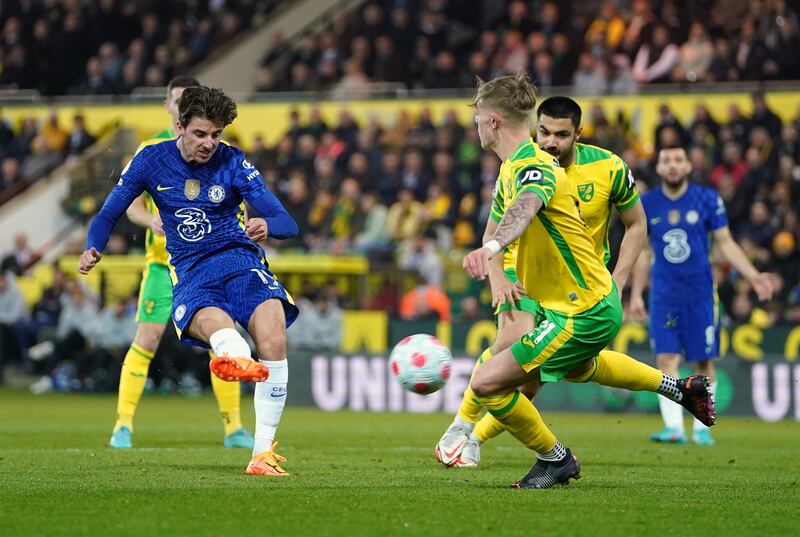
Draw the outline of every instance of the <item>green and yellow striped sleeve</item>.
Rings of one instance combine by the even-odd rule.
[[[610,200],[619,212],[623,212],[633,207],[639,199],[639,195],[635,185],[635,181],[632,173],[624,161],[617,159],[613,175],[613,179]]]
[[[498,178],[493,193],[493,199],[490,214],[491,218],[496,222],[500,222],[505,211],[504,194],[504,189],[502,180]]]

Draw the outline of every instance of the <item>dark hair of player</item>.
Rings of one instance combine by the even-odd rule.
[[[169,82],[167,86],[167,94],[171,93],[172,89],[176,88],[180,88],[197,87],[201,85],[197,79],[191,76],[185,75],[180,75],[172,78]]]
[[[678,149],[683,150],[684,154],[688,156],[686,149],[683,145],[676,143],[671,143],[663,146],[659,148],[659,155],[662,151],[667,150],[671,150]]]
[[[205,86],[185,87],[179,103],[179,122],[186,129],[192,118],[197,117],[207,119],[212,123],[223,128],[232,123],[238,114],[235,102],[219,89]]]
[[[537,110],[537,118],[543,115],[557,119],[569,118],[574,128],[577,129],[580,125],[582,117],[582,111],[578,103],[569,97],[561,96],[554,96],[546,99],[541,103]]]
[[[511,122],[520,124],[528,120],[535,107],[537,91],[526,72],[522,71],[513,76],[504,76],[496,78],[487,82],[477,76],[477,91],[471,105],[476,106],[479,100],[486,106],[498,111]]]

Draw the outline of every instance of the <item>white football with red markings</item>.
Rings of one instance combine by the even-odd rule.
[[[447,381],[450,375],[452,356],[450,351],[442,342],[432,335],[424,334],[416,334],[407,337],[398,342],[392,350],[389,360],[389,365],[392,375],[402,387],[412,392],[423,395],[432,393],[440,389]]]

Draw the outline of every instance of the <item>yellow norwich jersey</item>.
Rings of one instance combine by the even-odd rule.
[[[587,227],[580,216],[577,199],[571,188],[563,168],[559,167],[553,157],[542,150],[530,138],[517,147],[510,158],[502,163],[495,202],[501,216],[522,192],[533,192],[545,203],[518,241],[516,267],[517,274],[529,297],[540,302],[542,307],[567,314],[576,314],[590,309],[612,290],[612,279],[597,252]]]
[[[168,266],[168,257],[166,249],[166,239],[165,235],[156,235],[149,226],[146,230],[146,263],[155,263]],[[146,146],[177,137],[173,130],[169,129],[161,132],[140,144],[136,151],[137,154]],[[155,216],[159,214],[156,206],[149,194],[146,192],[143,194],[146,208],[151,214]]]
[[[581,215],[592,237],[598,255],[608,264],[610,257],[608,238],[609,225],[613,206],[621,213],[633,207],[639,199],[633,177],[624,161],[612,152],[594,146],[578,143],[576,147],[575,161],[564,170],[572,187],[573,193],[579,198]]]

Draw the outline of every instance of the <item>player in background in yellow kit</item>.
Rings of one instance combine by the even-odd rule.
[[[113,448],[132,448],[133,418],[147,380],[150,364],[171,316],[172,304],[172,283],[170,277],[165,238],[159,213],[151,197],[145,192],[131,204],[126,214],[132,222],[146,229],[146,266],[143,273],[136,319],[137,329],[134,340],[125,357],[120,377],[117,411],[117,418],[109,445]],[[254,442],[252,435],[242,426],[240,414],[240,382],[225,382],[211,372],[211,384],[218,403],[224,427],[224,447],[252,449]],[[137,153],[144,147],[176,137],[175,126],[178,120],[178,102],[185,88],[200,86],[199,82],[192,77],[182,76],[173,78],[168,85],[164,107],[172,119],[172,127],[159,133],[139,146]],[[264,240],[266,236],[263,220],[257,218],[248,221],[247,228],[249,237],[255,241]]]
[[[646,240],[647,222],[632,175],[624,161],[613,153],[598,147],[580,143],[582,110],[576,101],[567,97],[555,96],[542,101],[537,110],[536,142],[540,148],[554,157],[565,171],[574,195],[580,200],[580,211],[594,242],[595,250],[607,265],[610,259],[608,232],[613,208],[617,209],[626,229],[613,274],[618,289],[623,289]],[[484,352],[483,359],[510,346],[525,334],[533,331],[536,303],[516,289],[516,246],[510,256],[507,252],[502,259],[493,260],[489,275],[493,301],[501,304],[498,313],[498,334],[494,345]],[[468,387],[456,417],[437,445],[436,452],[438,461],[452,467],[476,467],[480,459],[480,445],[503,431],[502,425],[487,412],[478,422],[482,409]],[[494,203],[490,220],[487,224],[484,242],[489,240],[502,216],[498,208],[500,203]],[[534,382],[523,388],[522,393],[532,399],[541,387],[541,382]],[[604,350],[600,354],[606,354],[614,351]]]

